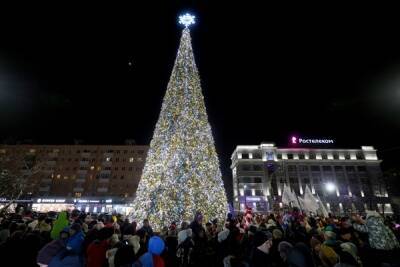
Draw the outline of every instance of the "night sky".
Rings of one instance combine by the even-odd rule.
[[[399,158],[394,155],[400,152],[400,60],[399,17],[395,8],[368,6],[247,6],[217,1],[201,1],[169,5],[160,2],[144,6],[76,6],[30,7],[2,11],[0,54],[0,137],[4,140],[32,139],[35,144],[72,144],[74,139],[82,139],[88,144],[122,144],[126,138],[135,139],[138,144],[149,144],[158,115],[177,51],[181,28],[177,23],[178,14],[189,10],[197,16],[197,23],[191,30],[195,55],[200,74],[209,117],[225,177],[229,177],[230,156],[236,145],[256,145],[269,140],[280,146],[287,146],[289,136],[293,133],[310,137],[327,137],[336,139],[336,147],[357,148],[363,145],[372,145],[378,148],[387,168],[399,165]]]

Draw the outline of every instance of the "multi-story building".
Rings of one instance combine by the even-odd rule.
[[[2,165],[2,171],[11,172],[15,175],[19,175],[27,179],[27,185],[24,189],[25,198],[30,196],[37,205],[45,204],[66,203],[73,204],[82,203],[81,208],[90,210],[95,208],[100,210],[104,206],[96,207],[97,204],[106,203],[110,206],[113,203],[127,203],[133,199],[141,176],[147,154],[148,146],[130,145],[0,145],[0,161]]]
[[[383,183],[380,165],[381,161],[377,157],[376,150],[371,146],[363,146],[359,149],[306,148],[301,147],[279,148],[272,144],[263,143],[259,145],[237,146],[232,155],[232,163],[231,167],[233,175],[234,206],[235,210],[243,210],[247,205],[259,211],[267,211],[282,206],[281,199],[284,184],[288,185],[298,196],[302,196],[307,184],[314,195],[318,195],[330,211],[340,213],[352,211],[363,211],[367,209],[376,209],[390,214],[392,210],[386,189]]]

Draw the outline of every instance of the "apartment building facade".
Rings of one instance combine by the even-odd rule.
[[[2,165],[2,169],[29,180],[24,191],[24,198],[31,198],[35,204],[71,204],[82,203],[92,209],[98,204],[102,203],[110,205],[110,203],[127,203],[133,199],[141,176],[147,154],[148,146],[132,145],[0,145],[0,161]],[[95,208],[101,210],[103,206]]]

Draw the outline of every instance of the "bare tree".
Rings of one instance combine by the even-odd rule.
[[[18,200],[25,195],[36,186],[34,179],[30,179],[41,171],[41,164],[36,161],[36,156],[32,154],[18,155],[7,155],[5,154],[0,156],[0,198],[4,198],[8,200],[7,204],[0,210],[0,214],[5,212],[11,204]]]

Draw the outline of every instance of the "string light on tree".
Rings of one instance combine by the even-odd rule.
[[[189,14],[179,16],[179,23],[185,26],[183,30],[176,59],[163,101],[159,118],[154,131],[143,172],[137,191],[137,195],[133,204],[133,217],[138,223],[147,217],[156,231],[173,222],[192,221],[194,214],[198,211],[202,212],[205,221],[216,219],[223,223],[227,212],[227,201],[219,167],[219,163],[201,89],[200,79],[193,55],[189,26],[193,24],[195,17]]]

